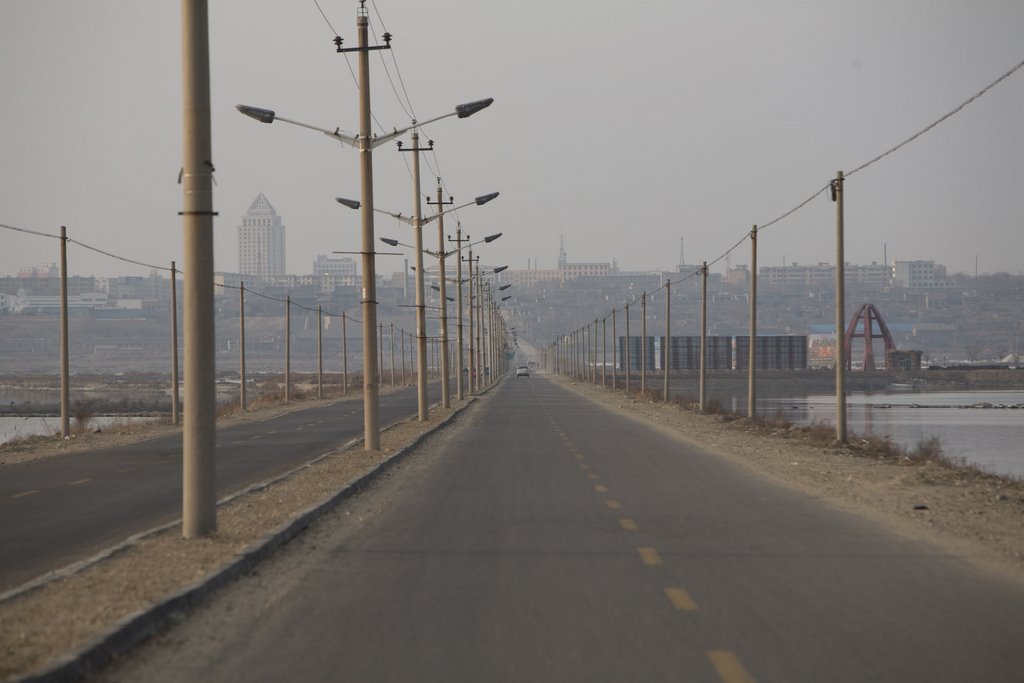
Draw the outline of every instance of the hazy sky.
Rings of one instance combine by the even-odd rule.
[[[621,269],[672,269],[684,237],[686,262],[714,261],[750,231],[799,204],[841,170],[849,171],[929,124],[1024,59],[1024,4],[1020,0],[586,1],[374,0],[368,4],[373,34],[393,33],[393,52],[373,55],[371,89],[375,116],[386,128],[407,126],[410,120],[388,80],[401,78],[416,115],[424,121],[465,101],[494,96],[493,107],[467,120],[447,119],[424,129],[437,148],[428,160],[458,202],[497,189],[502,196],[488,206],[459,211],[464,230],[476,237],[501,230],[505,237],[486,248],[485,260],[525,269],[530,258],[552,269],[563,233],[570,261],[617,261]],[[72,238],[147,264],[183,263],[179,169],[181,165],[180,2],[129,0],[5,0],[0,5],[0,223],[54,234],[65,224]],[[357,89],[345,58],[334,51],[332,30],[312,0],[265,2],[215,0],[210,3],[217,270],[237,271],[237,225],[257,193],[264,192],[287,225],[287,269],[294,273],[310,273],[316,254],[359,249],[359,214],[337,205],[334,196],[359,196],[358,153],[317,133],[282,123],[262,125],[237,113],[235,103],[254,104],[323,128],[357,129]],[[848,179],[846,260],[932,259],[958,272],[1024,271],[1019,194],[1024,174],[1024,76],[1023,69],[949,120],[903,149]],[[834,204],[825,196],[760,234],[759,266],[833,261]],[[404,158],[389,143],[374,153],[377,207],[410,213],[413,188]],[[0,275],[58,259],[58,242],[1,229]],[[147,270],[72,247],[71,274],[145,274]],[[327,18],[350,47],[355,45],[356,0],[319,0]],[[376,234],[412,241],[411,228],[381,216]],[[424,163],[422,193],[434,194],[433,170]],[[731,256],[733,266],[750,262],[748,241]],[[400,257],[379,262],[380,273],[401,269]],[[437,248],[434,223],[425,232],[426,246]]]

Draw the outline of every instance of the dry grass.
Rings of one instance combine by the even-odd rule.
[[[847,446],[861,456],[908,465],[935,465],[948,469],[957,470],[972,476],[993,476],[966,462],[965,458],[948,454],[944,451],[940,437],[926,437],[912,447],[904,447],[885,436],[848,434]],[[798,433],[814,446],[843,446],[836,441],[835,427],[829,424],[813,423],[808,426],[797,426],[788,419],[783,411],[779,410],[770,415],[756,418],[751,422],[753,427],[763,433]],[[745,419],[716,400],[707,400],[705,406],[704,414],[716,415],[728,422]],[[698,402],[689,396],[676,395],[670,403],[679,409],[699,412]],[[661,401],[661,392],[655,389],[647,391],[647,396],[653,401]],[[639,398],[640,392],[631,390],[628,395]]]

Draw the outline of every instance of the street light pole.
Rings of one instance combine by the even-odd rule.
[[[485,367],[485,360],[484,356],[485,350],[483,346],[483,296],[482,277],[480,271],[479,256],[476,263],[477,282],[477,360],[478,368],[476,384],[478,392],[485,387],[483,374]]]
[[[368,17],[363,7],[357,17],[359,90],[359,151],[361,186],[362,298],[364,409],[364,450],[375,451],[380,449],[379,386],[376,364],[377,356],[375,331],[377,326],[374,237],[371,109],[369,69]]]
[[[441,208],[446,204],[453,204],[453,198],[449,198],[448,203],[443,200],[443,190],[440,177],[438,178],[437,191],[437,200],[435,204],[437,208],[438,233],[439,245],[438,249],[440,308],[441,376],[442,406],[446,409],[451,407],[450,388],[450,373],[446,290],[445,243],[443,224],[443,218],[444,212]]]
[[[418,420],[422,422],[429,420],[429,412],[427,388],[427,348],[424,285],[422,226],[420,187],[419,135],[417,129],[413,129],[411,137],[412,149],[402,151],[411,151],[413,155],[412,167],[414,200],[413,211],[414,248],[416,268],[415,275],[415,307],[417,346],[417,386]],[[403,149],[399,141],[399,150]]]
[[[461,255],[458,253],[462,245],[461,223],[457,223],[456,242],[457,271],[456,276],[457,283],[456,306],[458,312],[457,323],[457,348],[456,359],[457,365],[456,372],[457,400],[462,401],[465,395],[464,381],[462,370],[464,366],[463,348],[464,344],[463,334],[462,263]]]
[[[470,246],[467,260],[469,268],[469,276],[468,280],[469,288],[469,307],[468,311],[469,325],[469,375],[468,379],[469,385],[469,394],[475,394],[477,390],[475,379],[476,371],[476,365],[474,335],[475,322],[473,272],[473,260],[472,249]]]

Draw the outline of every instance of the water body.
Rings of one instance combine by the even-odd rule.
[[[847,427],[850,434],[887,437],[901,446],[912,448],[924,440],[937,437],[945,454],[962,458],[967,462],[991,473],[1024,478],[1024,408],[1011,406],[1024,406],[1024,390],[1008,391],[975,391],[929,392],[893,391],[878,393],[854,392],[847,396]],[[835,394],[812,394],[799,396],[758,398],[757,411],[762,417],[780,413],[796,425],[835,424]],[[712,396],[739,414],[746,414],[746,397]]]
[[[22,417],[0,416],[0,444],[19,438],[42,435],[60,435],[61,420],[59,416],[41,417]],[[89,429],[104,429],[115,422],[124,423],[141,423],[157,421],[164,419],[159,417],[132,417],[94,416],[89,419]],[[75,420],[71,420],[72,431],[74,430]]]

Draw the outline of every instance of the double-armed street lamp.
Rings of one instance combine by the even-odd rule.
[[[319,132],[342,143],[358,148],[360,152],[361,200],[355,203],[341,202],[353,208],[362,208],[362,268],[364,411],[364,442],[366,450],[378,450],[380,446],[379,387],[376,340],[376,283],[374,243],[372,160],[372,150],[412,130],[415,150],[414,165],[418,173],[418,127],[452,116],[464,119],[493,104],[493,97],[457,105],[452,111],[421,122],[414,121],[411,125],[379,136],[371,134],[370,115],[368,50],[390,48],[390,34],[385,34],[385,46],[368,46],[367,34],[368,20],[364,8],[357,17],[359,47],[353,49],[359,52],[360,132],[356,135],[343,133],[340,128],[327,129],[279,116],[275,111],[246,105],[236,105],[240,112],[262,123],[280,121]],[[419,190],[417,177],[415,213],[419,218]],[[420,364],[425,365],[425,344],[420,355]],[[420,420],[426,420],[426,414],[421,407]],[[425,393],[425,381],[419,390]],[[341,47],[339,41],[338,52],[346,52]],[[417,251],[418,266],[422,258]]]
[[[415,243],[410,245],[391,238],[379,238],[383,242],[391,246],[404,246],[414,250],[416,264],[415,268],[417,347],[417,379],[418,419],[423,422],[429,418],[429,406],[427,394],[427,347],[424,284],[423,252],[439,258],[439,281],[441,285],[441,376],[442,402],[445,408],[450,406],[447,329],[447,309],[444,285],[446,278],[444,260],[446,255],[442,242],[440,250],[436,252],[424,248],[422,242],[422,226],[448,213],[473,205],[482,205],[498,197],[498,192],[478,196],[474,200],[438,213],[425,219],[420,214],[419,195],[417,191],[415,212],[413,217],[377,209],[379,213],[384,213],[410,225],[414,228]],[[414,185],[418,188],[419,168],[418,154],[414,156]],[[359,202],[342,198],[335,198],[338,202],[351,208],[359,208]],[[413,131],[414,148],[418,145],[418,135]]]
[[[456,236],[454,240],[449,236],[448,241],[456,243],[457,247],[449,252],[457,257],[457,272],[455,282],[457,286],[456,301],[456,307],[458,311],[457,324],[457,400],[463,400],[465,393],[465,383],[463,372],[465,365],[464,352],[465,346],[463,334],[463,284],[472,278],[462,279],[462,265],[463,257],[458,253],[465,249],[469,250],[470,273],[472,273],[472,247],[482,243],[489,243],[501,237],[502,233],[493,234],[471,243],[469,234],[462,236],[461,223],[457,224]],[[470,321],[470,342],[472,345],[472,315]],[[472,301],[472,286],[469,293]],[[469,363],[472,367],[472,356]],[[472,314],[472,305],[469,310]]]
[[[483,388],[483,379],[486,368],[485,356],[486,350],[483,343],[485,333],[483,276],[500,273],[507,269],[507,265],[496,267],[481,274],[479,256],[475,257],[476,267],[476,304],[474,308],[473,267],[474,258],[471,249],[467,260],[470,265],[470,364],[475,370],[474,377],[471,377],[471,389],[479,390]],[[476,324],[476,342],[474,355],[473,334],[473,321],[474,315],[477,319]],[[488,284],[488,294],[490,289]]]

